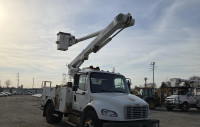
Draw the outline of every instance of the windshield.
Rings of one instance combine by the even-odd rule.
[[[154,94],[153,93],[153,89],[147,89],[149,88],[145,89],[140,89],[139,94],[139,95],[144,96],[153,96]]]
[[[184,88],[180,88],[178,89],[173,91],[173,94],[176,95],[186,95],[187,94],[189,90]]]
[[[125,77],[118,75],[113,74],[97,73],[93,72],[92,74],[91,72],[90,78],[91,86],[91,90],[93,93],[106,92],[112,92],[125,93],[129,93],[127,83]]]

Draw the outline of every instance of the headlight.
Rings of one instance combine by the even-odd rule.
[[[101,114],[105,116],[116,117],[118,116],[116,112],[109,110],[106,109],[102,109],[101,112]]]
[[[176,103],[179,101],[175,98],[174,101]]]

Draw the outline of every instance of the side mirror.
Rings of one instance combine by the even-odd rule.
[[[77,91],[78,87],[79,79],[80,75],[79,74],[75,74],[74,77],[74,85],[72,87],[72,91]]]
[[[79,74],[75,74],[74,77],[74,86],[78,86],[79,80],[80,75]]]
[[[67,82],[67,86],[71,88],[72,86],[72,82]]]
[[[72,91],[77,91],[77,87],[78,88],[75,84],[73,87],[72,85]]]

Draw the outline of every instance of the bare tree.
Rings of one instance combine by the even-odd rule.
[[[200,80],[200,76],[193,76],[188,79],[192,80]]]
[[[5,83],[7,87],[8,88],[11,84],[11,82],[8,78],[5,82]]]

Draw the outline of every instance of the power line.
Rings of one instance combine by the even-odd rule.
[[[174,67],[187,66],[200,66],[200,64],[196,64],[192,65],[193,64],[189,65],[176,65],[166,66],[162,66],[162,65],[158,67]]]

